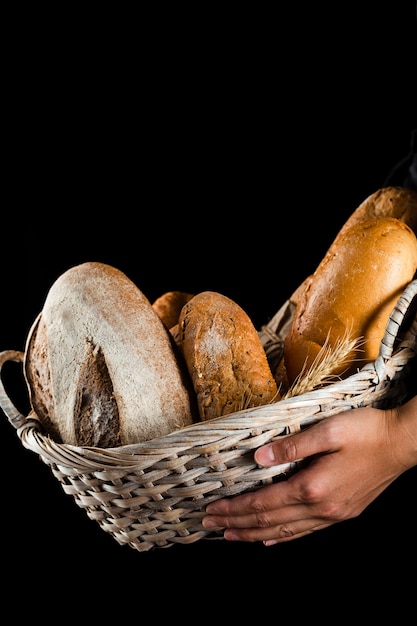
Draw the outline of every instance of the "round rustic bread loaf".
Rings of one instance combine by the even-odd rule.
[[[417,239],[412,229],[399,219],[390,217],[380,217],[359,222],[344,231],[335,241],[307,283],[298,301],[291,326],[284,343],[284,358],[286,374],[290,385],[300,376],[309,371],[313,365],[321,361],[323,356],[347,338],[358,340],[356,346],[334,365],[329,374],[346,377],[361,368],[365,363],[374,361],[378,355],[381,341],[390,315],[399,297],[406,286],[413,278],[417,268]],[[326,344],[327,352],[322,348]]]
[[[194,386],[201,420],[204,421],[243,409],[266,404],[280,399],[279,393],[258,334],[251,320],[244,310],[233,300],[217,292],[207,291],[197,294],[182,307],[178,323],[179,342]]]
[[[48,432],[59,442],[76,445],[106,447],[136,443],[164,435],[199,419],[195,396],[186,366],[169,332],[146,297],[126,275],[112,266],[95,262],[88,262],[69,269],[57,279],[48,292],[43,308],[30,330],[26,344],[24,369],[32,408]]]

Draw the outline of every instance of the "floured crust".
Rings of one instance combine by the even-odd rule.
[[[217,292],[208,291],[197,294],[182,307],[178,324],[179,341],[194,386],[201,420],[205,421],[223,415],[229,414],[242,409],[269,403],[279,399],[278,389],[267,360],[266,355],[256,330],[246,312],[234,301]]]
[[[86,263],[72,268],[59,277],[49,290],[42,312],[32,327],[27,340],[25,356],[25,373],[33,409],[50,434],[59,441],[76,445],[94,445],[104,447],[136,443],[166,434],[193,422],[198,416],[193,389],[186,367],[169,332],[143,293],[120,270],[101,263]]]

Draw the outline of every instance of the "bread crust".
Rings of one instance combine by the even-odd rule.
[[[175,290],[173,291],[169,291],[164,293],[155,300],[152,305],[155,310],[168,329],[172,329],[178,322],[180,312],[183,306],[192,298],[194,294],[182,291]]]
[[[188,372],[168,331],[146,297],[128,277],[116,268],[102,263],[88,262],[69,269],[55,281],[48,293],[42,310],[29,332],[26,344],[24,369],[32,407],[42,423],[55,439],[69,444],[105,447],[135,443],[164,435],[193,422],[198,416],[194,394]]]
[[[390,217],[380,217],[358,222],[344,230],[329,250],[307,284],[297,304],[292,323],[284,344],[285,368],[290,386],[302,372],[311,368],[327,339],[330,350],[345,337],[356,338],[361,342],[332,370],[331,374],[346,377],[359,369],[366,363],[376,359],[388,319],[402,291],[413,278],[417,268],[417,239],[412,229],[399,219]]]
[[[205,421],[246,408],[263,405],[279,399],[278,389],[267,360],[265,352],[254,325],[244,310],[233,300],[217,292],[207,291],[197,294],[182,307],[178,324],[179,339],[194,387],[201,420]]]
[[[366,220],[382,217],[392,217],[400,220],[406,224],[417,234],[417,192],[407,188],[396,186],[389,186],[377,190],[365,199],[356,209],[341,228],[335,241],[341,236],[352,226]]]

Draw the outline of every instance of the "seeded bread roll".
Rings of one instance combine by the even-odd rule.
[[[280,399],[277,387],[268,363],[265,352],[257,332],[246,312],[233,300],[217,292],[205,291],[196,295],[184,305],[181,311],[178,324],[179,340],[194,387],[201,420],[205,421],[246,408],[263,405]]]
[[[59,277],[48,292],[43,308],[30,330],[26,345],[24,369],[32,408],[47,430],[56,441],[76,445],[106,447],[136,443],[164,435],[193,422],[198,416],[194,393],[185,363],[181,360],[170,334],[144,294],[120,271],[108,265],[92,262],[73,267]]]
[[[284,358],[287,377],[290,385],[303,373],[311,368],[316,359],[321,360],[323,353],[322,349],[327,339],[327,349],[331,350],[346,337],[361,341],[336,364],[329,374],[345,377],[360,369],[365,363],[374,361],[378,355],[380,344],[390,315],[399,297],[406,286],[413,278],[417,268],[417,239],[412,229],[399,219],[390,217],[380,217],[356,223],[340,235],[329,250],[308,282],[297,304],[292,323],[284,344]]]

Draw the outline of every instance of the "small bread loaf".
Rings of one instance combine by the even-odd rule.
[[[180,312],[183,306],[192,298],[194,294],[181,291],[170,291],[164,293],[155,300],[152,305],[155,310],[168,329],[173,328],[178,322]]]
[[[280,399],[277,387],[268,363],[265,352],[255,327],[246,312],[233,300],[217,292],[206,291],[197,294],[182,307],[178,324],[179,340],[194,387],[201,420],[205,421],[243,409],[266,404]]]
[[[44,427],[56,441],[74,445],[108,447],[136,443],[164,435],[193,422],[198,416],[194,393],[188,372],[169,332],[146,297],[127,276],[115,268],[101,263],[89,262],[71,268],[59,277],[49,290],[42,310],[32,326],[26,344],[24,369],[32,407]]]
[[[389,317],[402,291],[413,278],[417,268],[417,239],[412,229],[399,219],[390,217],[380,217],[356,223],[339,236],[309,280],[298,301],[291,326],[284,343],[285,369],[290,386],[303,372],[309,371],[313,364],[322,359],[324,344],[330,350],[347,338],[359,340],[356,346],[338,362],[329,374],[345,377],[355,372],[366,363],[376,359]]]

